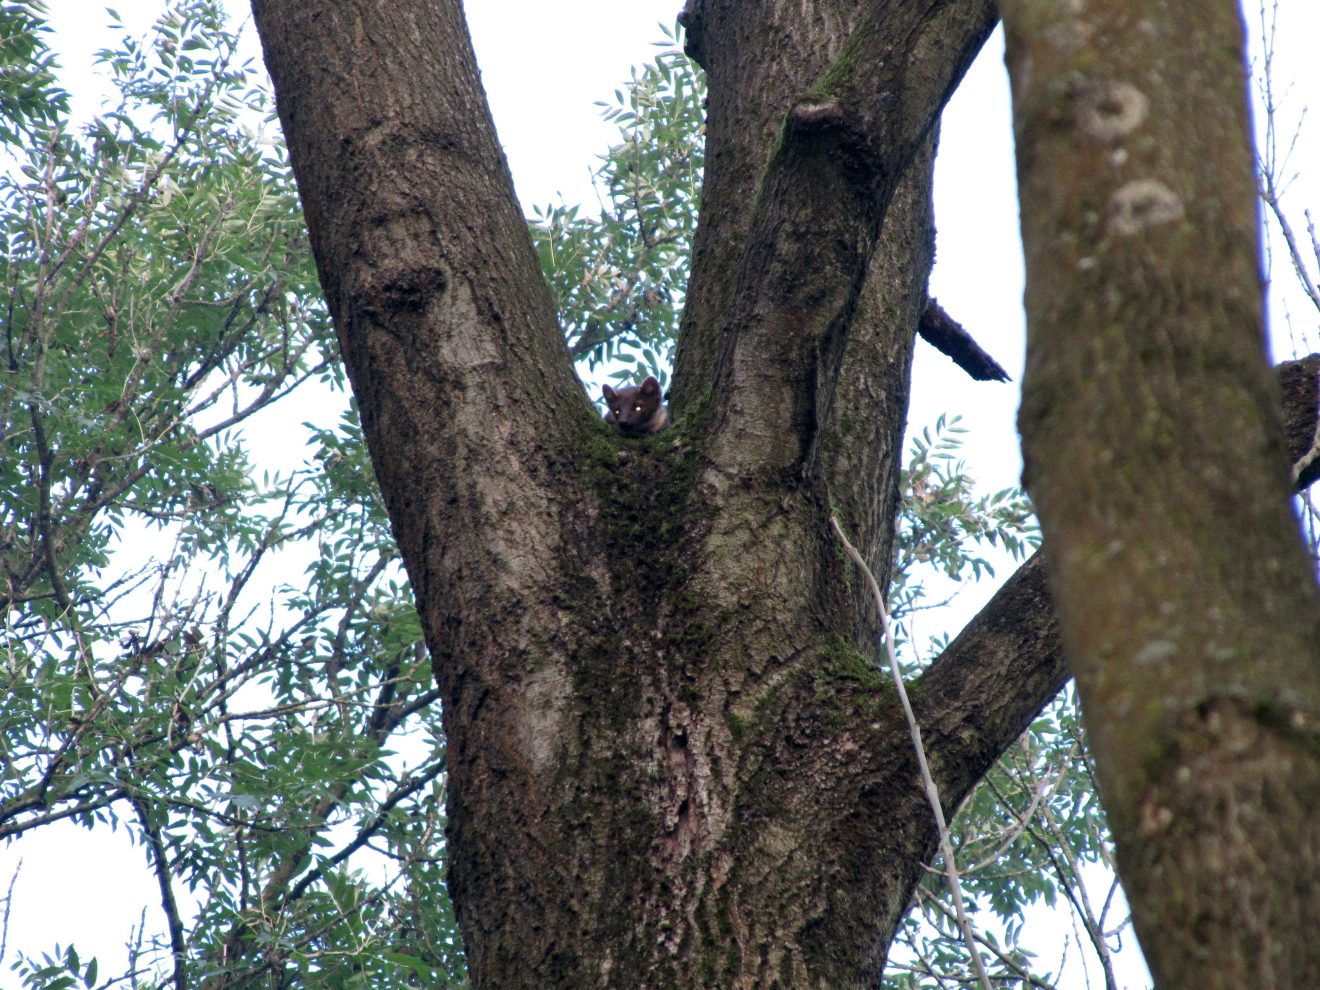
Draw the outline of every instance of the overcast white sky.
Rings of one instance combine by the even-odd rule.
[[[630,67],[650,59],[660,35],[657,24],[672,25],[682,0],[469,0],[468,16],[493,113],[525,208],[558,200],[592,204],[589,171],[615,134],[594,105],[628,77]],[[971,71],[944,117],[937,181],[938,260],[931,291],[1018,380],[1023,347],[1021,257],[1018,236],[1007,82],[998,35]],[[29,951],[77,936],[85,956],[116,957],[141,905],[155,905],[155,891],[145,870],[108,874],[107,863],[116,855],[140,865],[142,852],[125,845],[120,831],[113,853],[70,827],[54,857],[24,843],[0,848],[0,883],[7,882],[20,855],[28,860],[15,892],[19,903],[10,921],[9,958],[17,945]],[[920,343],[910,422],[919,428],[946,412],[960,414],[969,427],[968,460],[987,490],[1017,484],[1019,469],[1015,425],[1017,385],[973,384],[941,355]],[[1284,97],[1278,128],[1289,141],[1308,101],[1320,93],[1320,61],[1313,56],[1320,33],[1320,6],[1313,0],[1283,0],[1275,71]],[[90,74],[92,50],[114,43],[99,3],[86,0],[51,0],[63,64],[77,70],[68,77],[85,113],[93,112],[105,87]],[[1274,278],[1290,293],[1272,298],[1277,357],[1290,356],[1286,323],[1310,335],[1297,345],[1302,352],[1316,347],[1316,313],[1299,300],[1289,264],[1275,263]],[[1292,155],[1291,172],[1315,163],[1291,185],[1287,204],[1295,224],[1304,234],[1303,208],[1320,209],[1320,126],[1311,125]],[[116,6],[138,31],[144,30],[160,6],[155,0],[129,0]],[[966,596],[968,614],[992,591],[988,586]],[[247,17],[245,2],[228,0],[237,18]],[[1260,18],[1249,0],[1246,17],[1254,30]],[[1134,986],[1145,985],[1139,969],[1130,977]],[[50,903],[42,903],[42,891],[56,892]]]

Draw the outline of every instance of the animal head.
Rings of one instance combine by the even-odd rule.
[[[648,377],[638,386],[629,386],[615,389],[606,384],[601,389],[609,409],[604,418],[625,433],[640,434],[657,432],[667,426],[667,416],[662,401],[661,389],[655,377]]]

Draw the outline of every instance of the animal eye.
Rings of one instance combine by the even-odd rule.
[[[636,404],[632,407],[634,412],[638,412],[642,411],[642,407],[640,404]]]

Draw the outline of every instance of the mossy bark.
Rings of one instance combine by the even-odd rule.
[[[1316,984],[1320,968],[1320,616],[1313,571],[1292,512],[1276,382],[1266,364],[1254,175],[1240,12],[1236,3],[1091,1],[1085,4],[1002,3],[1008,35],[1027,270],[1028,357],[1021,417],[1027,481],[1041,518],[1059,611],[1139,936],[1159,987],[1292,987]]]

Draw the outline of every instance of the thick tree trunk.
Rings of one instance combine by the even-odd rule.
[[[1291,512],[1276,389],[1264,356],[1256,197],[1238,4],[1093,0],[1084,5],[1005,2],[1028,273],[1029,347],[1021,419],[1029,486],[1041,517],[1059,609],[1136,926],[1157,984],[1163,988],[1302,987],[1320,980],[1320,619],[1313,571]]]
[[[647,440],[623,439],[598,420],[574,377],[491,124],[457,0],[253,0],[325,291],[442,688],[449,745],[451,882],[475,987],[872,987],[935,836],[892,689],[868,661],[875,627],[828,529],[835,510],[880,571],[889,557],[911,340],[923,307],[931,254],[930,165],[937,113],[994,21],[989,1],[691,0],[685,12],[692,50],[709,71],[708,173],[675,382],[676,429]],[[1039,565],[1023,570],[923,677],[917,706],[943,799],[952,808],[1067,677]]]

